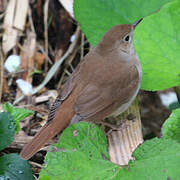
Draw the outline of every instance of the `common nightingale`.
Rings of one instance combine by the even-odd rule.
[[[52,106],[49,114],[48,121],[28,144],[24,146],[24,147],[20,154],[23,159],[29,159],[43,146],[51,139],[70,124],[82,121],[90,121],[88,122],[98,123],[107,117],[119,115],[127,109],[135,98],[140,87],[141,77],[141,68],[139,60],[133,45],[133,32],[137,24],[143,19],[141,19],[133,24],[121,24],[113,27],[105,33],[98,45],[89,52],[79,64],[67,81]]]

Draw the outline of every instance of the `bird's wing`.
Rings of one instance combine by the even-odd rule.
[[[120,79],[112,80],[114,81],[108,83],[106,80],[104,83],[106,85],[100,88],[99,87],[92,84],[88,84],[82,91],[77,98],[75,102],[75,106],[74,107],[76,115],[80,116],[82,120],[101,120],[109,115],[117,108],[123,104],[129,101],[129,100],[134,94],[137,90],[139,82],[139,74],[137,69],[134,65],[129,68],[129,72],[127,76],[127,73],[126,76],[122,75],[123,76],[118,78]],[[102,119],[97,119],[100,118]]]
[[[109,96],[107,91],[103,91],[103,90],[94,85],[88,84],[79,95],[77,99],[76,100],[74,108],[77,115],[79,115],[84,119],[88,118],[94,115],[98,112],[104,109],[109,106],[109,105],[113,103]]]

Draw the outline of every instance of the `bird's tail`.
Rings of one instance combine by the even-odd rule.
[[[51,139],[59,132],[55,132],[53,126],[52,128],[52,123],[48,124],[47,124],[43,127],[41,129],[29,143],[23,147],[23,149],[20,154],[21,158],[25,159],[26,160],[30,158],[42,147]]]
[[[66,99],[67,100],[63,102],[60,107],[57,111],[54,118],[40,129],[40,130],[35,136],[28,144],[24,146],[20,154],[21,158],[25,159],[26,160],[30,158],[42,147],[50,140],[61,131],[66,127],[68,126],[75,113],[73,107],[73,96],[70,96],[70,97]]]

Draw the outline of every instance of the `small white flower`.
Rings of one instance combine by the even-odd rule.
[[[73,42],[75,39],[75,35],[72,35],[70,38],[70,42]]]
[[[167,107],[170,107],[168,106],[174,102],[178,102],[178,100],[176,94],[173,92],[169,92],[165,94],[160,94],[160,98],[162,102],[163,105]]]
[[[15,55],[10,55],[6,60],[4,66],[7,71],[11,73],[16,71],[18,68],[20,64],[20,60],[21,62],[20,57],[21,56]]]
[[[33,90],[32,84],[31,84],[27,82],[22,79],[18,79],[17,81],[16,79],[16,82],[21,91],[26,95],[28,95],[32,94]]]

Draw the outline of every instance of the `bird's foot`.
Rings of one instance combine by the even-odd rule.
[[[122,130],[123,126],[122,128],[122,125],[115,125],[110,123],[104,122],[101,122],[97,124],[100,124],[102,129],[106,134],[107,135],[108,135],[113,131],[118,131]]]
[[[129,120],[130,121],[135,119],[137,117],[133,114],[131,113],[126,116],[127,120]]]
[[[122,129],[121,126],[112,124],[110,123],[105,122],[101,122],[101,126],[105,128],[106,127],[107,127],[113,130],[118,130]]]

